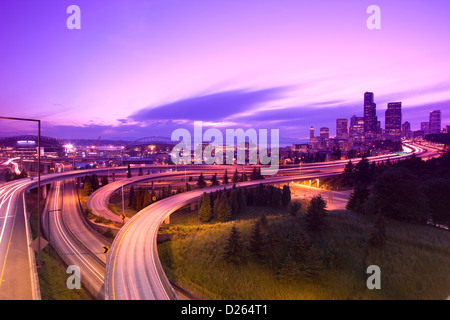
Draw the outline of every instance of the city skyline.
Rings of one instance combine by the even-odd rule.
[[[384,110],[390,101],[402,101],[403,118],[411,123],[411,130],[420,129],[420,122],[428,120],[429,111],[443,110],[441,121],[444,127],[450,120],[445,111],[450,104],[450,76],[441,71],[449,67],[450,44],[442,40],[450,29],[450,24],[443,9],[450,5],[445,1],[432,5],[418,2],[380,1],[382,25],[381,30],[369,30],[366,26],[368,4],[359,1],[302,3],[294,1],[274,2],[199,1],[192,5],[177,1],[154,1],[104,2],[77,1],[82,16],[81,30],[66,29],[67,3],[47,4],[36,0],[24,6],[13,2],[0,4],[0,28],[7,31],[0,35],[4,50],[0,50],[0,102],[3,116],[23,116],[42,119],[44,135],[62,138],[118,139],[131,140],[154,135],[169,136],[175,128],[192,128],[194,121],[203,121],[205,127],[228,128],[280,129],[280,142],[307,140],[310,124],[328,128],[335,133],[336,119],[361,114],[361,92],[375,92],[378,110]],[[0,130],[0,136],[26,132],[31,134],[34,129],[5,122]],[[378,115],[378,119],[384,128],[384,116]]]

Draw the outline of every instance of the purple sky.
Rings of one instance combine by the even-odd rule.
[[[363,92],[374,91],[378,117],[384,128],[384,112],[389,101],[403,101],[403,119],[411,122],[413,129],[419,129],[420,121],[427,121],[430,110],[441,109],[443,125],[450,124],[450,15],[449,0],[409,1],[259,0],[89,0],[54,1],[34,0],[1,0],[0,8],[0,115],[43,119],[43,135],[65,138],[135,139],[152,135],[169,136],[175,128],[190,128],[195,120],[220,128],[279,129],[284,140],[303,139],[309,135],[309,126],[328,126],[334,136],[336,118],[349,118],[354,114],[363,116]],[[381,9],[381,30],[370,30],[366,27],[367,7],[376,3]],[[81,30],[70,30],[66,28],[67,6],[77,4],[81,10]],[[0,136],[36,132],[22,124],[3,121],[0,126]]]

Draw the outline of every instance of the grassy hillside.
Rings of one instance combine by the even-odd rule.
[[[168,276],[175,281],[199,297],[207,299],[381,299],[446,299],[450,294],[450,232],[426,226],[404,223],[391,220],[387,221],[387,242],[384,248],[378,249],[369,245],[368,241],[373,231],[374,219],[369,216],[358,216],[348,211],[335,211],[329,213],[326,220],[327,225],[321,233],[313,234],[306,229],[305,215],[289,216],[286,209],[276,209],[276,215],[269,215],[272,209],[255,207],[239,220],[223,223],[204,224],[198,225],[197,219],[190,219],[186,216],[197,214],[185,211],[173,217],[171,226],[163,231],[172,234],[172,240],[159,245],[159,255]],[[309,244],[317,254],[317,275],[312,277],[306,272],[290,272],[288,255],[293,253],[293,248],[299,231],[305,235]],[[236,265],[223,258],[224,248],[232,226],[237,226],[244,243],[243,261]],[[257,258],[249,252],[250,233],[261,211],[267,215],[268,224],[261,229],[262,237],[263,257]],[[367,290],[366,281],[369,276],[366,272],[367,267],[374,264],[381,268],[381,290]],[[275,252],[270,246],[275,237],[277,245]],[[334,258],[334,264],[329,263],[331,254]]]

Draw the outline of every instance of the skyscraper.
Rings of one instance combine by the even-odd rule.
[[[421,122],[421,132],[422,130],[424,135],[430,134],[430,122]]]
[[[355,115],[353,115],[350,120],[350,128],[349,133],[350,137],[353,142],[363,142],[364,140],[364,117],[358,117]]]
[[[387,135],[392,139],[396,139],[396,140],[401,138],[402,113],[401,108],[401,102],[392,102],[388,104],[387,109],[385,113],[385,130]]]
[[[314,128],[312,125],[310,128],[310,139],[313,138],[314,138]]]
[[[327,127],[324,127],[320,128],[320,138],[323,139],[328,139],[329,137],[329,128]]]
[[[346,119],[337,119],[336,122],[336,138],[341,139],[348,139],[348,120]]]
[[[409,139],[411,138],[411,129],[410,122],[406,121],[402,124],[402,138]]]
[[[430,129],[430,133],[440,133],[441,129],[441,112],[440,110],[436,110],[431,112],[430,113],[429,117]]]
[[[376,105],[374,102],[374,94],[371,92],[366,92],[364,95],[364,133],[367,138],[374,138],[377,132],[377,121],[378,121],[376,113]]]

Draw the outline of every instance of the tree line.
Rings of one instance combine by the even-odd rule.
[[[225,222],[230,220],[239,213],[243,213],[248,206],[269,206],[275,208],[280,206],[287,207],[291,201],[291,192],[288,185],[284,185],[282,189],[269,185],[261,184],[254,188],[244,188],[238,187],[234,184],[231,189],[223,188],[210,193],[204,192],[201,197],[199,204],[199,217],[201,222],[208,222],[214,220],[220,222]]]
[[[340,185],[354,187],[346,208],[360,214],[370,214],[374,215],[381,214],[387,217],[399,220],[425,224],[429,222],[436,224],[450,225],[450,153],[448,152],[437,158],[425,161],[413,155],[409,158],[395,162],[388,161],[377,164],[372,161],[371,165],[365,157],[354,166],[350,161],[337,181]]]

